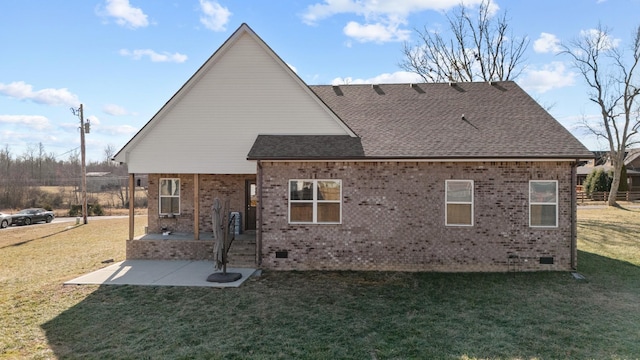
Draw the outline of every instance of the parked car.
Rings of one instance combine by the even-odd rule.
[[[0,228],[5,228],[12,224],[12,215],[0,212]]]
[[[22,210],[17,213],[12,215],[12,220],[13,224],[20,225],[28,225],[39,222],[45,221],[46,223],[50,223],[54,218],[54,213],[45,209],[41,208],[31,208]]]

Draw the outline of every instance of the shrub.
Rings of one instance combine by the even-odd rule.
[[[78,216],[82,215],[82,205],[71,205],[69,212],[69,216],[72,217]]]
[[[102,206],[97,202],[95,202],[91,207],[91,212],[96,216],[103,216],[104,214],[104,210]]]
[[[100,216],[104,216],[104,208],[97,201],[93,204],[88,204],[87,207],[87,215]],[[73,217],[76,216],[81,216],[82,214],[82,205],[71,205],[69,212],[69,216]]]
[[[606,172],[601,169],[596,169],[587,175],[583,184],[583,187],[587,194],[587,195],[591,195],[596,192],[609,192],[611,188],[613,177],[613,170]],[[628,191],[627,175],[626,166],[623,166],[622,168],[619,186],[618,187],[618,191]]]
[[[611,178],[601,169],[596,169],[589,174],[585,180],[584,184],[584,188],[588,195],[591,195],[596,192],[604,192],[609,191],[611,184]]]

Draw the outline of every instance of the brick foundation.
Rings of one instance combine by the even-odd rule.
[[[195,240],[128,240],[126,243],[126,256],[128,260],[140,259],[149,260],[213,260],[213,241]]]

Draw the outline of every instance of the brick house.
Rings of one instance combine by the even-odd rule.
[[[232,209],[242,214],[243,230],[255,235],[255,267],[285,270],[337,269],[346,270],[459,271],[558,270],[573,270],[577,265],[575,184],[577,161],[593,155],[514,82],[439,84],[324,85],[308,86],[244,23],[117,154],[115,160],[128,164],[131,182],[137,173],[149,174],[148,233],[156,234],[166,227],[188,238],[174,241],[134,239],[132,215],[127,250],[127,258],[210,259],[211,206],[214,198],[229,199]]]
[[[593,158],[582,162],[577,168],[577,179],[578,191],[584,191],[583,185],[588,175],[594,171],[601,170],[605,172],[612,172],[613,168],[608,151],[593,151]],[[627,150],[624,161],[627,176],[626,180],[629,191],[635,192],[640,191],[640,148],[632,148]],[[638,196],[635,194],[629,194],[630,200],[635,200]]]

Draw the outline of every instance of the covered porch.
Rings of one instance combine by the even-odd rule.
[[[148,227],[143,235],[135,236],[133,229],[135,228],[133,207],[135,195],[135,174],[129,174],[130,201],[129,212],[129,236],[126,243],[126,260],[213,260],[213,242],[212,206],[214,199],[218,198],[227,204],[224,214],[234,213],[239,220],[232,225],[231,233],[236,234],[229,250],[229,265],[237,267],[254,267],[259,264],[256,241],[256,209],[257,203],[256,174],[225,175],[207,174],[149,174],[148,196],[149,200],[148,215]],[[161,208],[160,184],[164,178],[172,178],[179,187],[179,205],[177,213],[167,213],[166,209]]]

